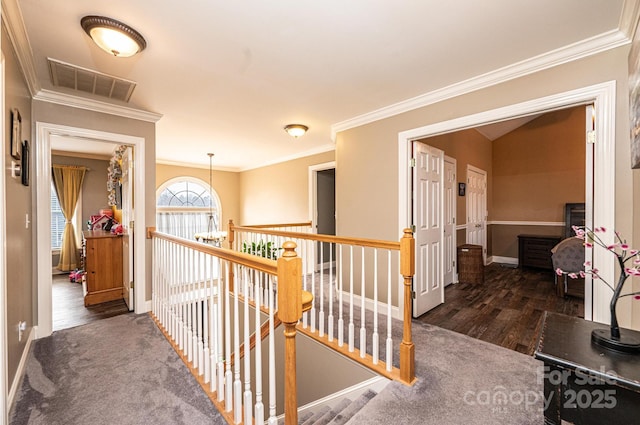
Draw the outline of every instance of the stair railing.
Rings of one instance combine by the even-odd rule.
[[[231,249],[261,255],[267,246],[269,253],[279,249],[287,239],[297,244],[302,262],[303,290],[312,293],[312,304],[309,312],[303,314],[302,320],[298,327],[300,331],[385,376],[411,385],[415,380],[415,363],[411,329],[412,282],[415,272],[415,241],[411,230],[406,228],[400,241],[387,241],[278,230],[281,225],[247,226],[237,226],[230,220],[228,231],[228,241]],[[401,321],[399,326],[394,318]]]
[[[301,260],[297,255],[295,242],[283,243],[283,252],[277,261],[200,243],[150,230],[153,245],[152,314],[158,325],[227,421],[234,424],[277,424],[278,412],[284,411],[285,425],[297,424],[295,325],[311,303],[311,295],[301,291]],[[284,325],[285,347],[285,368],[284,407],[276,406],[275,331],[279,319]],[[229,278],[233,275],[241,277],[234,291]],[[263,368],[267,368],[268,384],[263,386]],[[264,343],[267,353],[263,356],[263,335],[268,339]],[[276,293],[276,279],[280,290]],[[255,316],[251,321],[251,310]],[[252,363],[251,348],[254,354]]]

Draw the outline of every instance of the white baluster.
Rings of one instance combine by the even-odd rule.
[[[361,249],[361,304],[360,308],[361,312],[360,344],[360,358],[365,358],[366,352],[366,298],[365,293],[366,289],[365,278],[365,250],[364,245]]]
[[[338,306],[339,310],[338,319],[338,344],[341,348],[344,344],[344,330],[343,307],[343,269],[342,264],[343,260],[342,243],[339,246],[339,256],[338,261],[340,265],[337,275],[339,284],[338,291]]]
[[[232,343],[231,334],[230,301],[230,283],[228,279],[225,288],[225,319],[224,323],[225,335],[225,394],[225,406],[226,412],[231,412],[233,408],[233,398],[232,394],[233,384],[233,374],[231,370],[231,349]],[[228,263],[230,268],[232,267],[236,277],[237,275],[237,265]]]
[[[334,339],[334,326],[333,305],[334,301],[333,288],[334,290],[333,275],[334,268],[333,265],[333,256],[332,258],[334,244],[330,242],[329,247],[329,253],[330,257],[329,266],[329,303],[328,322],[327,326],[328,330],[328,340],[332,342]]]
[[[307,261],[305,261],[307,252],[307,243],[302,243],[301,245],[297,245],[301,248],[299,249],[300,253],[300,257],[302,258],[302,266],[303,286],[303,290],[307,292]],[[305,330],[309,325],[309,312],[305,311],[303,314],[302,325]]]
[[[378,322],[378,254],[377,249],[374,249],[374,305],[373,322],[372,348],[373,350],[372,355],[374,364],[378,364],[379,358],[379,345]]]
[[[323,246],[323,242],[319,242],[320,267],[319,274],[319,283],[320,299],[319,322],[319,336],[323,337],[325,333],[325,323],[324,300],[324,267]]]
[[[307,240],[305,245],[309,246],[308,247],[307,255],[302,258],[303,264],[307,264],[307,268],[311,267],[311,275],[310,286],[312,297],[312,305],[310,310],[311,322],[310,324],[311,332],[315,332],[316,328],[316,308],[315,285],[315,267],[316,257],[314,247],[315,244],[313,240]],[[306,281],[308,274],[304,277],[305,281]],[[298,241],[302,244],[302,238]]]
[[[269,282],[270,292],[269,303],[269,372],[269,425],[277,425],[276,410],[276,388],[275,365],[275,343],[274,320],[274,302],[275,296],[273,284],[273,277],[269,277]]]
[[[193,287],[194,277],[193,250],[188,249],[188,284],[186,289],[187,303],[187,352],[187,358],[189,362],[193,364],[193,351],[194,347],[193,332],[194,325],[193,304],[193,295],[194,289]]]
[[[349,314],[348,337],[348,351],[353,353],[354,349],[355,331],[355,326],[353,321],[354,311],[354,282],[353,271],[354,267],[353,260],[353,247],[351,244],[350,249],[350,261],[349,270],[350,274],[349,287]]]
[[[243,421],[248,424],[252,423],[252,409],[253,405],[252,401],[251,382],[250,344],[250,321],[249,308],[250,310],[249,298],[245,296],[244,303],[244,348],[243,352],[244,356],[244,379],[245,377],[243,399],[244,407],[244,417]],[[245,292],[248,293],[250,284],[245,273],[245,278],[244,282]],[[238,351],[237,355],[238,363],[240,354]],[[256,316],[259,315],[259,311],[256,311]]]
[[[242,420],[242,384],[240,376],[240,339],[239,326],[240,328],[239,319],[239,288],[242,286],[236,281],[234,288],[234,325],[233,323],[234,331],[234,378],[233,387],[234,409],[234,422],[239,424]],[[242,278],[247,279],[246,272],[246,268],[243,267],[244,274]]]
[[[256,291],[256,296],[255,305],[257,306],[255,314],[255,336],[256,340],[255,349],[255,376],[256,398],[254,420],[255,424],[260,425],[264,424],[264,406],[262,400],[262,343],[261,334],[260,311],[259,306],[262,305],[261,294],[262,291],[257,288]],[[260,280],[261,282],[264,278],[268,279],[269,275],[263,274]]]
[[[393,364],[392,362],[393,354],[392,330],[391,299],[392,293],[391,270],[391,251],[389,251],[387,256],[388,260],[388,270],[387,285],[388,289],[387,300],[387,329],[386,352],[386,370],[391,372]],[[409,305],[404,307],[409,308]]]
[[[198,371],[200,376],[204,375],[206,368],[204,359],[206,354],[208,359],[208,346],[206,353],[204,347],[208,341],[206,334],[208,330],[208,314],[206,305],[208,301],[206,295],[206,285],[207,281],[206,272],[206,258],[204,253],[198,252],[198,254],[200,265],[200,280],[198,285],[199,291],[197,304],[199,308],[198,321]],[[209,381],[206,378],[205,383]]]

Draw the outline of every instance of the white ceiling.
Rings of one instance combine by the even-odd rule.
[[[462,86],[459,82],[490,81],[492,76],[526,72],[535,65],[561,63],[566,55],[578,56],[626,43],[637,19],[638,0],[489,0],[482,2],[467,0],[406,0],[398,3],[387,0],[281,0],[207,1],[129,0],[3,0],[3,10],[17,1],[31,49],[35,83],[32,90],[56,91],[51,83],[46,61],[47,57],[136,82],[137,86],[127,106],[163,114],[156,126],[158,162],[208,165],[207,152],[214,152],[216,168],[246,169],[333,148],[332,131],[369,120],[365,114],[402,110],[418,98]],[[147,49],[132,58],[115,58],[101,51],[85,34],[78,23],[87,14],[107,15],[133,26],[147,39]],[[288,123],[308,124],[310,131],[298,140],[290,137],[282,129]]]

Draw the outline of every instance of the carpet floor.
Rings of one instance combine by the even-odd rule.
[[[51,336],[34,342],[28,357],[24,379],[16,395],[16,401],[10,415],[10,425],[97,424],[226,424],[223,419],[148,315],[128,314],[57,332]],[[393,381],[349,420],[348,424],[437,424],[442,425],[543,424],[542,363],[529,356],[427,324],[413,321],[413,338],[416,345],[416,374],[419,380],[412,388]]]
[[[181,360],[148,315],[125,314],[74,328],[54,332],[51,336],[34,341],[26,363],[25,375],[16,395],[14,406],[10,414],[10,425],[98,425],[117,424],[121,425],[154,424],[227,424]]]

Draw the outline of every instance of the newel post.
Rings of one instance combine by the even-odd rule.
[[[404,316],[403,339],[400,346],[400,379],[407,384],[411,384],[415,379],[415,347],[412,338],[411,322],[412,290],[412,283],[415,272],[415,240],[411,229],[406,228],[400,242],[400,270],[404,280]]]
[[[228,228],[228,237],[229,249],[234,250],[234,226],[233,219],[230,218]],[[234,277],[233,266],[228,268],[229,291],[234,292]]]
[[[297,404],[296,358],[296,325],[302,315],[302,262],[296,253],[296,243],[288,241],[283,244],[284,253],[277,261],[278,289],[277,293],[278,307],[278,316],[284,325],[285,347],[284,353],[285,375],[284,399],[285,425],[298,425]]]

